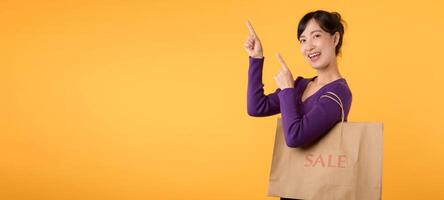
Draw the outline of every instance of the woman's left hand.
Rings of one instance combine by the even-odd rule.
[[[278,52],[276,55],[281,66],[281,67],[278,73],[274,78],[280,89],[282,90],[286,88],[293,88],[294,86],[294,80],[290,70],[288,68],[285,62],[282,58]]]

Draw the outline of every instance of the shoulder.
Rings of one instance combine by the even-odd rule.
[[[331,105],[329,106],[336,104],[332,99],[328,98],[322,98],[323,95],[327,95],[334,98],[334,99],[338,99],[335,96],[330,94],[330,92],[336,94],[340,99],[344,107],[345,115],[346,113],[346,119],[350,110],[352,102],[352,93],[345,79],[342,79],[330,85],[323,90],[320,95],[318,99],[319,103],[322,104],[327,105]]]
[[[347,101],[347,100],[352,98],[352,93],[345,79],[342,79],[332,84],[328,87],[321,93],[326,94],[329,92],[332,92],[339,96],[340,97],[342,101]]]
[[[301,79],[305,79],[301,76],[297,76],[295,80],[294,81],[296,85]]]
[[[295,80],[294,81],[294,86],[296,87],[300,87],[302,84],[303,83],[307,81],[308,81],[308,79],[303,77],[304,76],[297,76]]]

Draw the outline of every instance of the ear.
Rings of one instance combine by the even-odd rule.
[[[334,37],[334,42],[335,46],[337,46],[339,42],[340,36],[339,32],[335,32]]]

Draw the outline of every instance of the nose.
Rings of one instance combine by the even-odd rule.
[[[311,41],[307,41],[306,44],[306,52],[309,53],[315,48],[315,47]]]

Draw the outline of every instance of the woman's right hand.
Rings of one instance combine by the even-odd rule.
[[[244,42],[244,46],[249,56],[253,57],[254,58],[263,58],[263,50],[260,41],[255,32],[250,22],[248,20],[247,22],[247,26],[249,30],[249,35],[245,43]]]

